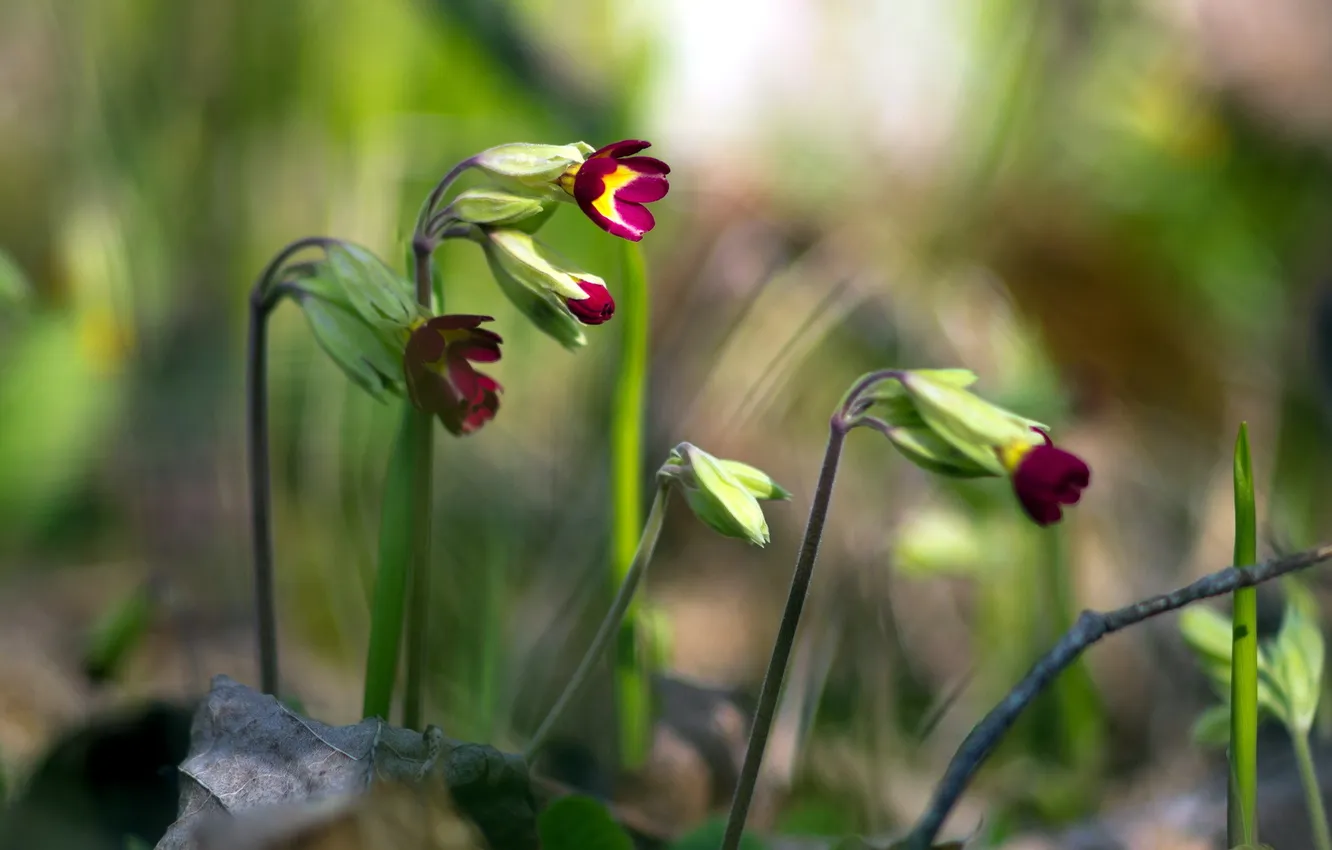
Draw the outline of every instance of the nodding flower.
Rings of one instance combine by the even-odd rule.
[[[565,303],[579,322],[588,325],[598,325],[609,321],[614,314],[615,304],[606,286],[600,283],[579,279],[576,284],[588,295],[583,299],[566,299]]]
[[[418,409],[436,415],[453,435],[464,435],[476,431],[497,414],[501,387],[494,379],[475,370],[472,364],[496,362],[500,359],[501,336],[479,326],[483,323],[492,321],[492,317],[475,315],[444,315],[415,324],[408,341],[404,361],[405,377],[411,400]]]
[[[643,204],[658,201],[668,193],[669,185],[666,175],[670,173],[669,165],[652,157],[633,155],[651,146],[647,141],[625,140],[607,145],[589,155],[584,162],[571,164],[557,181],[593,222],[611,234],[636,242],[655,226],[655,218]]]
[[[1034,429],[1044,440],[1043,444],[1016,444],[1000,452],[1003,465],[1008,471],[1017,497],[1027,515],[1040,526],[1047,526],[1062,519],[1062,506],[1077,504],[1083,490],[1090,485],[1090,467],[1079,457],[1055,446],[1044,432]]]

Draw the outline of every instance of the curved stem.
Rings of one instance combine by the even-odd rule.
[[[595,664],[601,659],[613,637],[617,634],[651,559],[663,525],[669,496],[670,483],[662,482],[659,486],[631,563],[609,611],[603,620],[591,644],[581,660],[577,669],[525,748],[524,756],[530,763],[543,745],[568,705],[585,684]]]
[[[451,169],[439,182],[428,197],[418,216],[415,232],[418,236],[427,233],[429,221],[434,215],[439,202],[452,183],[464,172],[476,164],[477,158],[471,157],[460,162]]]
[[[1310,824],[1316,850],[1332,850],[1332,835],[1329,831],[1329,826],[1317,775],[1306,731],[1289,728],[1298,766],[1302,786],[1305,794]]]
[[[772,726],[789,657],[795,642],[800,617],[812,578],[842,450],[848,428],[843,406],[831,419],[829,437],[821,470],[811,506],[806,529],[791,583],[788,599],[761,689],[742,769],[737,784],[721,850],[738,850],[755,788],[765,748]],[[868,385],[863,378],[846,398],[848,402]]]
[[[852,409],[858,406],[859,397],[872,386],[881,381],[892,378],[900,378],[902,371],[897,369],[885,369],[868,373],[860,378],[847,392],[843,397],[838,409],[842,419],[847,420],[856,417],[859,411]]]
[[[261,273],[252,289],[249,301],[249,325],[247,347],[247,436],[251,498],[251,516],[257,631],[257,647],[261,688],[264,693],[276,695],[279,687],[273,559],[268,421],[267,366],[267,319],[281,297],[290,291],[276,280],[285,262],[296,253],[309,247],[325,247],[338,241],[323,237],[307,237],[290,243],[276,254]]]

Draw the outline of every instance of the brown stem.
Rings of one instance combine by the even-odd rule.
[[[804,537],[795,568],[785,609],[761,689],[744,761],[733,799],[721,850],[737,850],[752,800],[763,756],[774,719],[783,681],[812,577],[848,425],[840,409],[830,420],[830,431],[822,467],[811,506]]]
[[[247,349],[247,429],[251,499],[251,516],[257,631],[257,646],[261,688],[264,693],[277,695],[279,682],[273,559],[270,456],[268,425],[267,362],[267,320],[281,297],[289,291],[277,279],[286,261],[301,250],[312,247],[325,247],[338,240],[321,237],[309,237],[292,242],[276,254],[261,273],[252,290],[249,301],[249,325]]]
[[[1332,558],[1332,545],[1323,545],[1314,549],[1244,568],[1228,567],[1170,593],[1156,596],[1110,612],[1084,611],[1077,621],[1049,651],[1036,662],[1026,676],[972,730],[958,749],[937,786],[930,804],[902,845],[907,850],[928,850],[945,820],[975,774],[1022,712],[1057,676],[1074,663],[1087,648],[1107,635],[1203,599],[1226,595],[1240,588],[1251,587],[1291,572],[1304,569]]]

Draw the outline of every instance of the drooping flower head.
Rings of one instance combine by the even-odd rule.
[[[566,304],[578,321],[587,325],[598,325],[610,320],[614,314],[615,304],[606,286],[597,282],[579,279],[576,284],[588,295],[583,299],[566,299]]]
[[[603,147],[589,155],[585,161],[571,165],[558,179],[558,184],[570,195],[593,222],[611,234],[636,242],[656,225],[653,215],[643,204],[659,200],[667,194],[669,186],[666,176],[670,171],[669,166],[656,158],[633,155],[651,146],[647,141],[623,140]]]
[[[495,362],[500,359],[501,336],[479,326],[483,323],[492,321],[492,317],[473,315],[444,315],[419,323],[409,336],[404,361],[407,386],[413,403],[420,410],[437,415],[445,427],[456,436],[471,433],[493,418],[498,410],[501,387],[495,380],[475,370],[472,364]]]
[[[1047,526],[1062,519],[1062,506],[1076,504],[1090,481],[1090,468],[1081,458],[1052,444],[1046,426],[988,402],[968,390],[977,377],[967,370],[948,369],[940,370],[909,370],[891,373],[883,383],[874,387],[869,397],[878,407],[878,416],[865,420],[886,435],[905,457],[928,471],[952,477],[1009,477],[1024,512],[1038,525]]]
[[[1023,446],[1019,450],[1003,452],[1003,463],[1008,470],[1016,494],[1024,510],[1033,521],[1042,526],[1050,525],[1062,519],[1062,506],[1077,504],[1082,490],[1090,485],[1090,467],[1079,457],[1055,446],[1044,432],[1034,429],[1044,441],[1043,445]]]

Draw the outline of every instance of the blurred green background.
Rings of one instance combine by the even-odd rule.
[[[832,406],[855,376],[879,366],[964,366],[981,374],[980,392],[1054,426],[1056,439],[1091,462],[1093,486],[1060,527],[1032,528],[1003,482],[947,484],[921,474],[868,432],[852,438],[765,780],[769,803],[755,823],[819,831],[888,830],[911,820],[956,742],[1083,607],[1114,607],[1225,565],[1230,555],[1230,443],[1240,419],[1250,423],[1259,494],[1261,556],[1327,538],[1332,379],[1332,105],[1332,9],[1309,0],[1055,3],[1036,0],[563,0],[289,0],[280,3],[141,0],[11,0],[0,6],[0,370],[0,761],[15,775],[63,725],[126,700],[202,693],[214,672],[253,682],[242,365],[247,291],[268,257],[293,238],[322,233],[359,241],[402,269],[409,226],[425,193],[457,160],[500,142],[647,139],[674,170],[646,248],[652,308],[646,469],[654,470],[681,439],[764,468],[796,495],[768,511],[774,542],[764,551],[713,537],[681,510],[670,517],[646,596],[669,632],[665,673],[677,680],[754,695],[783,601]],[[492,425],[437,449],[435,628],[429,711],[453,736],[520,748],[576,663],[608,600],[608,419],[620,330],[612,320],[575,356],[536,333],[502,297],[473,245],[440,250],[451,311],[493,314],[504,342],[502,411]],[[315,346],[297,309],[275,314],[271,343],[276,541],[285,678],[311,715],[346,723],[358,713],[380,491],[395,414],[352,387]],[[1055,824],[1135,799],[1184,791],[1216,769],[1187,733],[1210,692],[1168,620],[1097,648],[1015,731],[956,824]],[[668,834],[701,821],[725,799],[725,780],[663,732],[646,770],[618,777],[608,675],[564,724],[618,799]],[[99,616],[148,581],[159,606],[147,638],[106,683],[82,675],[82,649]],[[620,246],[569,207],[543,229],[543,239],[617,289]]]

